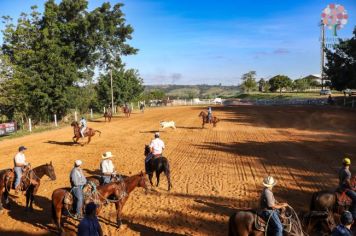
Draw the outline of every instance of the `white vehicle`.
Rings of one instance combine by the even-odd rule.
[[[345,96],[347,95],[352,96],[356,95],[356,90],[350,89],[345,89],[343,92]]]
[[[325,90],[320,90],[320,95],[331,95],[331,90],[327,89],[323,89]]]
[[[170,127],[174,129],[176,129],[175,124],[175,122],[173,121],[162,121],[161,120],[160,125],[162,129]]]
[[[213,101],[213,103],[218,104],[222,104],[222,99],[220,98],[215,98]]]

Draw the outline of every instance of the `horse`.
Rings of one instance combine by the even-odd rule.
[[[145,109],[145,104],[144,103],[140,103],[140,107],[139,105],[140,109],[140,110],[143,114]]]
[[[262,236],[266,235],[266,232],[257,230],[255,224],[255,222],[257,215],[256,211],[252,210],[242,210],[236,212],[231,215],[229,219],[228,234],[230,236],[251,236],[249,235],[258,236]],[[286,216],[286,214],[282,212],[282,213],[286,218],[291,219],[291,216],[295,215],[296,220],[290,221],[290,228],[289,232],[283,230],[283,235],[294,236],[303,236],[305,235],[301,227],[298,216],[295,213],[290,216]]]
[[[168,159],[166,157],[160,156],[162,157],[153,157],[148,161],[147,165],[148,167],[147,172],[151,186],[153,186],[152,178],[153,176],[153,172],[155,172],[157,181],[156,186],[158,187],[160,179],[160,175],[163,171],[164,172],[166,176],[168,184],[168,190],[169,192],[172,186],[170,176],[170,167]],[[151,151],[149,145],[145,145],[145,149],[144,154],[146,158],[150,153]]]
[[[323,236],[327,236],[331,235],[332,230],[336,227],[336,223],[334,218],[334,214],[330,212],[322,211],[311,211],[307,213],[302,215],[302,223],[303,227],[308,235]]]
[[[6,187],[7,189],[7,182],[10,180],[14,179],[14,171],[13,173],[12,169],[5,169],[0,171],[0,211],[4,210],[3,209],[2,198],[3,200],[3,194],[5,190]],[[5,202],[6,205],[9,202]],[[11,184],[10,187],[11,189]]]
[[[109,110],[105,111],[103,117],[104,115],[105,121],[105,123],[108,118],[108,122],[111,122],[112,117],[112,113],[111,109],[107,109]]]
[[[126,178],[121,182],[111,182],[111,183],[96,187],[92,193],[92,195],[88,196],[88,199],[93,200],[98,205],[97,214],[99,214],[103,204],[110,202],[115,204],[116,209],[117,223],[118,229],[122,223],[121,218],[121,214],[123,207],[126,202],[128,198],[130,193],[137,187],[143,187],[147,192],[147,187],[145,178],[145,174],[142,172],[140,173]],[[74,202],[65,202],[65,198],[66,194],[70,194],[71,189],[67,188],[60,188],[53,191],[52,196],[52,218],[56,225],[59,231],[62,233],[63,229],[61,225],[62,210],[67,210],[69,213],[72,206]],[[110,200],[109,197],[115,197],[115,200]]]
[[[128,106],[123,106],[122,109],[123,114],[124,113],[127,118],[130,117],[132,111],[130,107]]]
[[[78,140],[81,138],[80,127],[78,123],[79,122],[73,121],[71,124],[72,128],[73,126],[74,135],[72,139],[74,143],[78,143]],[[93,129],[88,127],[84,132],[84,137],[88,137],[88,141],[87,144],[89,144],[91,140],[91,137],[93,137],[97,131],[99,133],[99,137],[101,135],[101,131]]]
[[[216,117],[215,116],[211,117],[210,121],[208,118],[208,114],[203,111],[201,111],[199,115],[199,117],[202,117],[202,128],[204,128],[205,123],[213,124],[213,127],[216,127],[216,125],[220,120]]]
[[[49,177],[52,181],[56,180],[56,175],[51,161],[49,164],[47,163],[32,169],[28,169],[28,170],[24,172],[22,177],[21,182],[22,185],[21,190],[26,192],[26,204],[25,211],[29,211],[27,210],[33,211],[33,203],[35,199],[35,196],[34,196],[37,192],[40,186],[40,182],[41,178],[45,175]],[[9,200],[8,198],[11,187],[13,184],[14,179],[15,175],[13,173],[13,176],[8,176],[7,181],[6,179],[5,186],[4,199],[6,204],[9,205]],[[11,168],[9,170],[12,172]]]

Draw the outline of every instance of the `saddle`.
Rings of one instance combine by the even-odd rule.
[[[30,172],[32,170],[30,166],[28,165],[23,168],[23,172],[21,177],[19,190],[24,191],[26,191],[26,189],[30,184],[34,184],[34,185],[38,183],[37,181],[32,178],[31,179]],[[12,172],[14,172],[14,176],[16,179],[16,175],[14,169],[12,169]],[[12,189],[15,189],[14,185],[12,185]]]
[[[348,208],[350,207],[352,203],[352,199],[350,198],[346,195],[346,191],[345,190],[341,190],[339,189],[335,191],[336,198],[337,202],[337,205],[341,207]]]
[[[96,187],[95,183],[89,181],[88,183],[84,185],[82,191],[83,191],[84,201],[84,205],[90,202],[93,198],[92,196],[94,195],[96,191]],[[72,206],[74,202],[75,201],[73,201],[75,197],[73,193],[72,189],[67,188],[66,190],[67,190],[64,196],[63,202],[67,207],[68,210],[70,205],[71,206]],[[95,196],[94,201],[96,198]],[[96,203],[95,200],[94,202]]]
[[[267,221],[262,217],[263,210],[259,210],[255,212],[255,218],[254,225],[257,231],[265,232],[267,227]],[[291,226],[292,226],[291,222],[289,218],[283,215],[279,214],[279,217],[281,221],[283,226],[283,230],[286,232],[290,232],[291,230]]]

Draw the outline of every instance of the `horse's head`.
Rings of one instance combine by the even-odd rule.
[[[202,111],[199,113],[199,117],[205,116],[203,115],[206,114]]]
[[[150,149],[149,145],[145,145],[144,155],[146,156],[151,152]]]
[[[53,165],[52,164],[52,160],[49,164],[47,163],[46,162],[45,174],[52,180],[56,180],[56,176]]]
[[[317,233],[323,236],[330,235],[332,231],[336,226],[336,224],[332,213],[327,211],[312,211],[303,215],[302,220],[302,224],[308,234]]]
[[[138,187],[141,187],[144,188],[147,192],[148,188],[146,182],[146,175],[145,173],[141,171],[139,175],[140,178],[138,183]]]
[[[78,127],[79,125],[77,121],[73,121],[71,124],[72,127]]]

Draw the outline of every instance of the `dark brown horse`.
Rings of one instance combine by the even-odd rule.
[[[12,169],[5,169],[0,171],[0,211],[4,210],[3,209],[2,198],[3,200],[3,193],[5,192],[5,188],[7,188],[7,182],[12,181],[13,181],[14,177],[14,173]],[[8,199],[6,203],[5,201],[5,204],[8,204]],[[10,183],[10,187],[11,189],[11,185]]]
[[[256,229],[255,224],[256,212],[253,210],[243,210],[235,213],[230,217],[229,222],[229,236],[262,236],[266,235],[266,232],[260,231]],[[299,221],[298,216],[294,215],[293,218],[297,218],[298,220],[296,221],[291,221],[290,229],[289,232],[283,231],[283,235],[303,236],[305,235],[303,231],[299,222]]]
[[[111,122],[112,117],[112,113],[111,109],[107,109],[109,110],[105,111],[104,115],[105,121],[105,123],[108,118],[108,122]]]
[[[84,201],[86,203],[90,202],[87,200],[94,201],[98,205],[97,214],[99,214],[101,209],[102,205],[109,202],[114,203],[116,207],[117,225],[119,228],[122,224],[121,219],[121,213],[124,205],[128,198],[130,193],[137,187],[142,187],[147,190],[145,173],[141,173],[130,177],[125,178],[123,182],[112,182],[105,185],[99,186],[93,191],[92,195],[88,196]],[[71,190],[68,188],[60,188],[53,191],[52,196],[52,218],[61,232],[63,231],[61,224],[62,210],[71,211],[73,202],[64,202],[65,195]],[[115,200],[110,200],[113,196]]]
[[[122,109],[123,114],[124,113],[127,118],[130,117],[132,111],[130,107],[131,106],[123,106]]]
[[[199,115],[199,117],[202,117],[202,128],[204,128],[205,123],[213,124],[213,127],[216,127],[216,125],[220,120],[216,117],[215,116],[211,117],[211,118],[209,121],[208,114],[203,111],[201,111]]]
[[[73,139],[73,142],[78,143],[78,140],[81,138],[80,127],[78,123],[79,122],[73,121],[71,124],[72,128],[73,126],[74,135],[72,139]],[[89,144],[91,140],[91,137],[93,137],[97,131],[98,132],[100,137],[101,133],[99,130],[95,130],[91,128],[87,127],[85,131],[84,132],[84,137],[88,137],[88,141],[87,144]]]
[[[170,167],[168,159],[165,157],[162,156],[158,157],[153,157],[147,162],[148,168],[147,173],[149,177],[150,184],[153,186],[152,178],[153,176],[154,171],[156,176],[157,181],[156,185],[158,188],[161,173],[164,172],[166,176],[168,184],[168,190],[169,192],[172,186],[170,178]],[[151,152],[150,149],[149,145],[145,145],[145,149],[144,153],[145,157]]]
[[[24,172],[21,181],[21,190],[26,192],[26,206],[25,210],[33,211],[33,203],[35,199],[35,195],[40,187],[40,180],[44,175],[48,176],[52,180],[56,180],[56,175],[51,161],[49,164],[45,164],[32,169],[28,169],[28,170]],[[9,173],[5,183],[4,199],[6,204],[9,205],[9,200],[8,198],[11,187],[12,187],[15,175],[10,173]],[[13,170],[9,169],[11,172]]]

